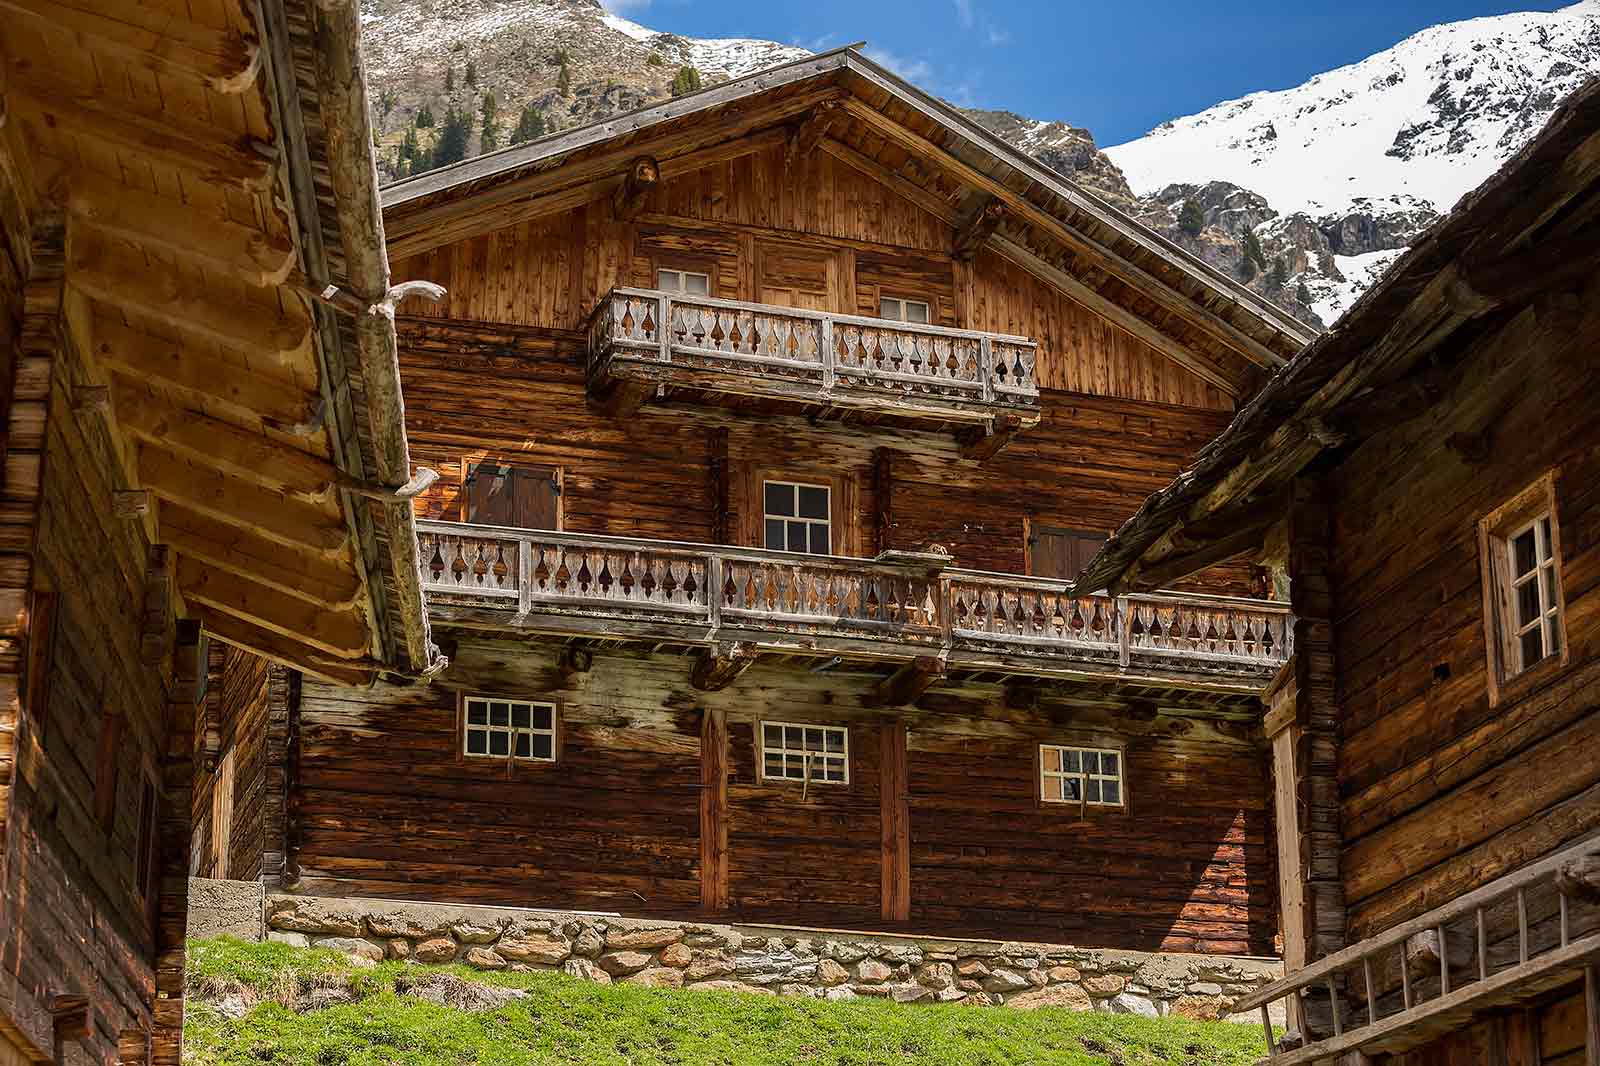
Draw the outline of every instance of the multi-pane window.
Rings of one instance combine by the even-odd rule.
[[[849,778],[848,732],[845,727],[773,722],[761,722],[761,762],[763,779],[806,782],[847,783]]]
[[[831,491],[828,486],[798,483],[767,481],[763,485],[764,509],[764,546],[768,549],[824,555],[830,554],[832,549],[831,526]]]
[[[1122,754],[1116,750],[1048,745],[1040,745],[1041,799],[1045,802],[1081,804],[1104,806],[1121,806],[1124,801]]]
[[[889,320],[925,324],[930,323],[930,307],[927,302],[893,297],[882,297],[880,301],[880,317]]]
[[[555,760],[555,705],[549,703],[491,697],[464,697],[463,734],[463,749],[466,756],[551,762]]]
[[[660,269],[657,274],[657,288],[663,291],[703,296],[710,296],[710,282],[709,275],[705,273],[672,269]]]
[[[1506,537],[1506,570],[1504,578],[1507,583],[1511,617],[1506,620],[1508,657],[1506,676],[1513,676],[1560,652],[1562,623],[1558,593],[1558,570],[1553,547],[1551,516],[1545,512]]]

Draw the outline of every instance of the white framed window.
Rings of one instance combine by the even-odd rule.
[[[832,554],[831,515],[831,490],[830,486],[793,482],[763,481],[764,516],[764,547],[774,550],[824,555]]]
[[[657,273],[657,288],[664,291],[691,295],[710,296],[710,279],[707,273],[670,269],[660,269]]]
[[[1040,745],[1040,798],[1045,803],[1087,804],[1093,806],[1122,806],[1126,800],[1123,783],[1123,754],[1117,750],[1054,745]]]
[[[462,750],[465,757],[542,762],[555,762],[557,708],[553,703],[492,696],[463,696],[462,701]]]
[[[1559,530],[1554,493],[1554,476],[1550,473],[1481,521],[1479,532],[1484,571],[1486,641],[1489,653],[1491,703],[1499,700],[1499,686],[1548,662],[1566,662]]]
[[[849,780],[848,728],[837,726],[763,721],[759,723],[761,776],[766,780],[847,784]]]
[[[880,302],[880,317],[889,320],[920,324],[928,324],[930,320],[930,307],[928,302],[894,297],[881,297]]]

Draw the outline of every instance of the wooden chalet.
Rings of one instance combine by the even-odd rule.
[[[183,949],[194,777],[208,775],[221,738],[206,726],[207,635],[335,684],[367,685],[379,674],[416,678],[437,666],[421,594],[396,357],[389,286],[357,45],[358,8],[338,0],[0,0],[0,631],[0,1062],[179,1062],[183,998]]]
[[[1272,688],[1264,726],[1272,747],[1282,919],[1288,976],[1236,1008],[1288,1001],[1296,1023],[1266,1061],[1275,1066],[1327,1061],[1463,1066],[1600,1065],[1600,425],[1593,400],[1600,378],[1600,82],[1570,98],[1538,138],[1421,240],[1339,323],[1274,378],[1180,477],[1150,500],[1104,547],[1077,584],[1134,594],[1246,551],[1288,571],[1295,654]]]
[[[1266,781],[1256,749],[1257,696],[1289,654],[1288,614],[1247,564],[1226,563],[1173,590],[1123,597],[1071,593],[1068,582],[1111,530],[1225,425],[1235,407],[1308,339],[1303,326],[859,55],[843,49],[401,182],[381,194],[396,277],[439,281],[448,298],[400,305],[397,324],[411,454],[442,477],[416,500],[428,616],[452,664],[428,686],[349,689],[319,678],[248,680],[216,713],[267,720],[266,756],[243,755],[230,804],[200,804],[216,825],[209,866],[305,894],[486,902],[870,929],[888,928],[1221,953],[1271,953],[1275,931]],[[259,863],[232,841],[261,839]]]

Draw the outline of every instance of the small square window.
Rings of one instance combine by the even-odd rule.
[[[774,550],[824,555],[831,554],[831,490],[829,486],[768,481],[763,483],[764,517],[763,521],[764,547]]]
[[[1113,750],[1046,745],[1040,745],[1040,797],[1043,802],[1081,804],[1091,806],[1122,806],[1121,753]]]
[[[1553,475],[1548,475],[1480,522],[1479,535],[1484,572],[1486,633],[1491,666],[1491,702],[1498,701],[1500,686],[1549,661],[1564,660],[1564,606],[1562,597],[1559,530],[1557,526]]]
[[[929,303],[922,301],[892,297],[882,297],[880,301],[880,317],[887,320],[919,324],[927,324],[931,321]]]
[[[760,726],[762,778],[768,780],[804,782],[848,783],[848,729],[841,726],[764,722]]]
[[[658,270],[657,287],[663,291],[687,295],[710,296],[710,279],[707,273],[670,269]]]
[[[468,696],[463,698],[464,705],[462,750],[466,756],[507,760],[554,761],[555,707],[549,703]]]

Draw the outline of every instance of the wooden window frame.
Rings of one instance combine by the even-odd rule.
[[[1522,696],[1566,667],[1570,661],[1570,644],[1565,626],[1565,606],[1560,524],[1555,489],[1555,473],[1553,469],[1478,521],[1478,534],[1487,663],[1487,684],[1491,707],[1505,699]],[[1540,622],[1551,618],[1560,649],[1532,664],[1523,667],[1513,593],[1516,582],[1511,555],[1512,540],[1547,518],[1550,526],[1546,557],[1537,555],[1537,528],[1534,582],[1540,582],[1545,569],[1549,570],[1554,593],[1547,604],[1542,586]]]
[[[756,763],[758,779],[763,783],[808,787],[812,784],[849,787],[851,779],[850,727],[845,724],[758,719],[756,723]],[[811,776],[810,765],[814,757],[806,748],[789,748],[787,732],[791,729],[802,730],[812,729],[824,731],[824,760],[837,756],[843,770],[843,779],[828,779]],[[766,757],[769,749],[766,736],[768,727],[782,729],[782,745],[776,750],[785,756],[793,755],[802,758],[802,777],[768,775]],[[826,751],[826,735],[835,732],[843,737],[842,750],[837,753]],[[803,732],[800,743],[804,744]]]
[[[830,487],[830,553],[836,557],[859,557],[862,547],[859,518],[860,502],[858,483],[853,473],[825,469],[803,463],[781,466],[756,465],[742,461],[736,468],[737,499],[733,501],[737,519],[734,531],[738,544],[763,550],[765,543],[764,517],[765,511],[764,484],[769,481]]]
[[[692,269],[688,267],[675,265],[670,266],[653,263],[655,290],[692,297],[697,296],[715,297],[715,269]],[[689,276],[703,277],[706,282],[706,290],[704,294],[689,292],[687,288],[687,280]],[[661,282],[664,274],[677,274],[680,288],[669,288]]]
[[[936,324],[933,317],[936,307],[932,301],[909,296],[884,294],[880,289],[879,300],[879,318],[888,321],[900,322],[912,325],[929,325]],[[918,322],[908,319],[905,315],[906,306],[915,304],[922,307],[925,313],[923,321]],[[885,304],[899,304],[897,318],[884,313]]]
[[[1043,807],[1076,807],[1082,809],[1092,808],[1108,811],[1126,811],[1129,805],[1127,752],[1125,748],[1077,742],[1041,742],[1036,746],[1034,779],[1037,799]],[[1046,778],[1076,779],[1084,783],[1079,799],[1064,798],[1065,785],[1062,789],[1063,799],[1047,797],[1044,785]],[[1091,753],[1098,756],[1111,755],[1116,757],[1118,769],[1115,775],[1088,772],[1082,769],[1082,755]],[[1089,799],[1087,785],[1090,780],[1113,781],[1117,784],[1119,800],[1115,802]],[[1045,766],[1045,754],[1048,750],[1059,753],[1061,770],[1047,770]],[[1070,752],[1080,755],[1080,771],[1074,772],[1065,769],[1066,755]]]
[[[486,463],[526,471],[550,471],[555,485],[555,523],[552,531],[564,531],[566,494],[565,483],[565,468],[559,464],[501,458],[501,453],[483,453],[467,453],[462,455],[459,493],[461,522],[470,524],[471,505],[470,492],[475,468]]]
[[[833,485],[827,481],[813,482],[763,478],[760,483],[760,546],[767,550],[781,550],[791,554],[835,556],[838,542],[835,524],[836,511]],[[766,544],[766,525],[769,520],[804,523],[807,527],[807,542],[809,546],[811,527],[819,525],[826,526],[829,550],[825,553],[817,553],[809,551],[797,552],[790,548],[775,549]],[[799,492],[801,488],[820,489],[828,494],[828,516],[825,520],[799,516]],[[791,516],[770,514],[766,508],[767,490],[769,486],[779,486],[793,489],[796,514]],[[787,529],[784,540],[787,545]]]
[[[535,769],[553,767],[561,761],[563,750],[563,734],[561,708],[556,700],[478,692],[459,694],[457,702],[456,747],[458,764],[503,765],[509,775],[515,769]],[[542,707],[550,710],[550,726],[548,730],[533,727],[530,713],[530,726],[525,729],[509,725],[502,730],[508,734],[507,754],[472,753],[467,750],[467,735],[469,727],[469,704],[473,701],[525,704],[530,708]],[[550,736],[550,757],[516,755],[513,739],[521,731],[530,735],[529,749],[531,754],[533,736]],[[485,732],[497,731],[498,727],[485,725]]]

